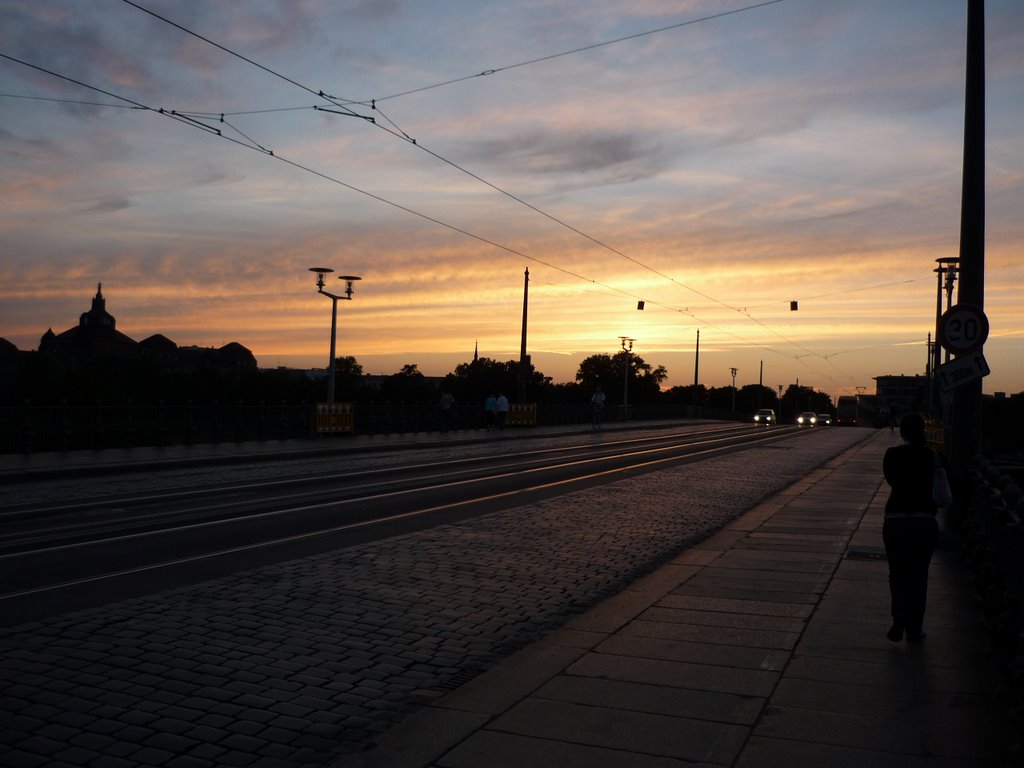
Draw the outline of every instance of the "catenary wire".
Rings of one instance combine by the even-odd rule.
[[[593,237],[577,228],[537,207],[424,146],[410,136],[379,110],[376,104],[377,99],[372,101],[373,109],[383,116],[395,129],[388,128],[373,120],[374,124],[415,146],[433,157],[507,197],[601,247],[677,285],[721,306],[744,315],[782,340],[813,355],[804,347],[792,341],[742,310],[683,283]],[[357,103],[315,90],[264,66],[208,38],[147,9],[131,0],[122,1],[182,31],[311,93],[318,95],[340,106],[339,102]],[[770,0],[763,3],[661,28],[605,42],[539,58],[511,66],[522,66],[652,34],[779,3],[784,0]],[[313,107],[321,111],[334,112],[320,107]],[[356,114],[347,110],[343,114],[350,116]]]
[[[684,284],[672,277],[661,272],[591,236],[575,227],[553,216],[513,194],[484,179],[478,175],[419,144],[397,126],[397,124],[381,112],[374,102],[374,109],[393,126],[394,130],[384,128],[389,132],[413,144],[437,159],[445,163],[515,201],[546,217],[552,221],[629,261],[671,282],[697,294],[724,307],[742,314],[783,341],[804,351],[809,355],[821,357],[827,361],[826,357],[821,356],[794,342],[754,317],[747,311],[734,307],[692,287]],[[339,102],[343,100],[349,103],[357,103],[350,100],[345,100],[325,94],[321,91],[317,91],[273,70],[258,63],[253,60],[211,40],[148,9],[130,0],[122,0],[127,4],[152,16],[227,53],[240,59],[266,72],[282,79],[308,92],[320,97],[345,110],[336,114],[360,117],[376,123],[372,118],[354,112],[343,107]],[[506,247],[500,244],[478,236],[468,231],[450,225],[440,220],[419,213],[412,209],[402,206],[318,172],[313,169],[286,161],[309,172],[313,173],[386,203],[400,208],[408,212],[459,232],[465,235],[516,254],[528,259],[573,276],[579,279],[600,285],[604,285],[590,279],[557,266]],[[548,60],[632,39],[689,25],[696,23],[778,3],[783,0],[771,0],[767,2],[710,16],[666,26],[655,30],[651,30],[596,44],[581,47],[573,50],[550,55],[502,68],[508,69]],[[224,135],[219,131],[192,116],[200,114],[214,116],[218,113],[188,113],[159,110],[161,114],[169,116],[225,138],[231,138]],[[219,113],[220,123],[227,125],[233,130],[246,139],[249,143],[235,141],[242,146],[247,146],[275,157],[273,152],[267,149],[225,119],[225,113]],[[635,299],[641,298],[613,287],[605,285],[610,290]],[[233,114],[254,114],[262,112],[279,111],[287,111],[286,110],[264,110]],[[700,322],[704,322],[690,311],[686,310],[681,311],[690,315]],[[334,113],[336,110],[327,110],[320,106],[315,106],[311,108]],[[749,344],[746,340],[733,333],[726,331],[725,332]],[[776,350],[760,345],[755,345],[767,350],[781,354]],[[674,311],[681,312],[677,308],[665,307]],[[306,107],[288,108],[291,109],[306,109]],[[659,304],[648,299],[648,303]],[[706,322],[711,328],[716,326]],[[135,108],[148,108],[140,106]]]
[[[623,296],[640,301],[639,296],[584,276],[571,270],[555,265],[511,247],[472,232],[343,181],[326,173],[284,157],[252,141],[247,143],[226,135],[220,130],[204,123],[188,114],[162,108],[155,108],[12,56],[0,52],[0,57],[54,77],[103,94],[130,104],[139,109],[170,118],[232,142],[242,147],[255,150],[297,169],[308,173],[410,214],[511,254],[521,257],[591,284],[600,286]]]
[[[61,103],[103,107],[122,109],[145,109],[142,107],[135,106],[124,104],[113,104],[97,102],[49,97],[4,93],[0,93],[0,97]]]
[[[347,111],[343,114],[364,119],[372,119],[351,110],[331,97],[326,96],[322,91],[318,91],[308,87],[283,74],[264,66],[253,60],[191,30],[131,0],[123,0],[121,1],[200,40],[230,55],[240,59],[253,66],[273,76],[283,80],[312,94],[320,97]],[[350,103],[356,103],[347,100]]]
[[[382,97],[378,97],[372,100],[378,102],[394,99],[494,74],[596,49],[664,32],[753,10],[785,1],[783,0],[768,0],[768,1],[745,7],[722,12],[629,35],[527,60],[513,64],[489,69],[476,73]],[[350,103],[369,104],[371,100]]]
[[[0,58],[22,65],[48,75],[127,103],[134,108],[170,118],[248,149],[255,150],[294,168],[308,173],[395,208],[483,243],[620,295],[640,301],[641,297],[548,262],[423,213],[348,183],[308,166],[281,156],[246,137],[250,143],[240,141],[188,114],[162,108],[155,108],[134,100],[6,54],[0,52]],[[669,306],[655,301],[646,302],[679,313],[689,315],[702,324],[720,331],[752,347],[762,349],[770,353],[787,356],[778,350],[748,340],[741,336],[700,318],[688,310]],[[802,362],[811,371],[831,381],[831,377]]]

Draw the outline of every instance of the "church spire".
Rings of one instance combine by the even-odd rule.
[[[102,283],[98,283],[96,295],[92,300],[91,310],[80,315],[80,326],[88,326],[99,329],[100,328],[114,330],[116,322],[113,316],[108,313],[105,308],[105,300],[102,294]]]

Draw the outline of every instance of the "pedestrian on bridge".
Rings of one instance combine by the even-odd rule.
[[[495,425],[497,406],[497,398],[492,394],[487,397],[484,404],[485,418],[485,424],[487,431],[494,431]]]
[[[508,413],[510,408],[510,404],[508,399],[504,393],[500,393],[496,401],[496,412],[498,429],[503,430],[506,422]]]
[[[601,428],[602,424],[603,409],[606,401],[606,397],[599,385],[591,397],[592,413],[592,428]]]
[[[883,474],[891,489],[885,508],[883,527],[883,541],[889,565],[892,625],[887,634],[889,640],[899,643],[904,637],[911,642],[918,642],[926,636],[922,628],[926,604],[929,564],[938,542],[937,506],[932,495],[933,483],[936,467],[942,465],[940,457],[926,445],[924,419],[919,413],[908,413],[900,421],[900,434],[904,444],[887,449],[883,459]]]

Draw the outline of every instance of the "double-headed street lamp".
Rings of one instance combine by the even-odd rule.
[[[340,296],[324,290],[326,275],[334,272],[332,268],[314,267],[309,270],[317,274],[317,286],[318,292],[332,300],[332,317],[330,341],[330,355],[328,368],[329,374],[327,403],[333,403],[335,394],[335,355],[337,316],[337,303],[338,299],[351,300],[353,291],[353,283],[361,279],[359,276],[343,275],[337,278],[346,282],[345,294]]]

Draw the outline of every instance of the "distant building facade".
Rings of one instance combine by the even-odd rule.
[[[892,416],[898,420],[903,415],[910,412],[923,412],[926,408],[927,386],[927,378],[923,375],[885,375],[876,377],[875,406],[876,413],[882,416]]]
[[[159,398],[213,398],[227,395],[232,381],[257,370],[257,360],[250,350],[234,342],[219,348],[181,347],[160,333],[139,342],[118,330],[116,319],[108,310],[100,283],[90,308],[81,314],[77,325],[57,334],[50,328],[40,338],[38,351],[22,351],[8,340],[0,339],[0,400],[6,405],[65,401],[80,402],[144,401]]]
[[[78,325],[59,334],[55,334],[52,329],[48,329],[40,340],[39,349],[42,354],[77,357],[101,357],[130,355],[136,353],[138,345],[136,341],[116,330],[116,320],[106,309],[105,300],[102,294],[102,284],[98,284],[96,293],[90,310],[81,314]]]
[[[116,318],[108,312],[100,283],[90,309],[80,315],[78,325],[58,334],[49,328],[40,340],[39,350],[41,354],[78,362],[107,358],[120,358],[142,356],[168,368],[198,368],[203,367],[226,370],[256,370],[257,362],[251,351],[234,341],[220,348],[180,347],[161,333],[138,342],[116,329]]]

